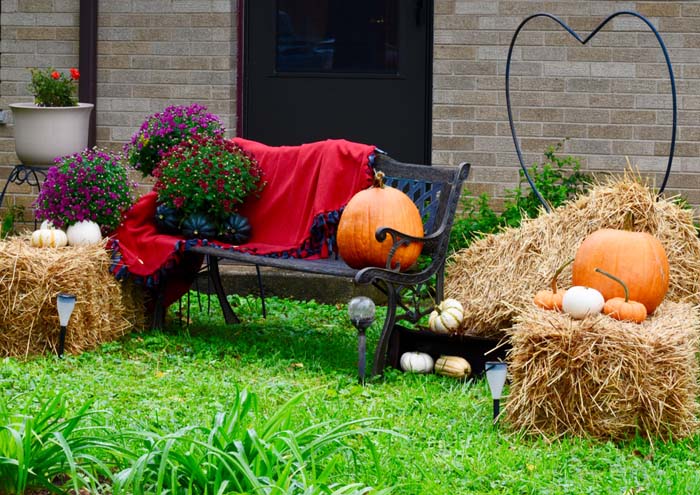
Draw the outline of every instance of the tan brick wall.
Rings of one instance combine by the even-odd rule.
[[[195,102],[205,105],[211,112],[220,116],[228,129],[235,127],[236,99],[236,83],[235,76],[237,43],[235,21],[237,2],[216,0],[137,0],[132,2],[101,0],[99,6],[98,48],[98,141],[118,147],[129,139],[147,115],[160,111],[169,104],[189,104]]]
[[[78,65],[78,22],[79,0],[1,0],[0,31],[0,109],[7,111],[10,103],[33,100],[26,88],[30,78],[28,68],[52,66],[64,70]],[[14,150],[12,125],[0,125],[0,187],[4,186],[5,180],[11,169],[11,165],[18,163]],[[14,204],[24,206],[28,217],[31,218],[31,204],[35,197],[36,189],[24,184],[9,186],[3,207]]]
[[[475,193],[486,191],[497,196],[518,183],[518,167],[507,121],[504,92],[504,69],[508,45],[517,24],[529,14],[546,11],[556,15],[584,34],[612,11],[627,9],[643,13],[657,26],[668,46],[676,77],[679,109],[678,141],[669,190],[683,194],[697,207],[700,200],[700,1],[633,1],[435,0],[433,123],[433,164],[455,164],[466,159],[474,164],[469,190]],[[621,170],[627,156],[647,174],[658,177],[665,168],[670,129],[669,86],[663,59],[653,37],[637,19],[620,17],[583,48],[550,21],[536,20],[520,33],[512,70],[513,109],[527,163],[541,160],[543,147],[567,137],[566,152],[581,157],[587,170]],[[236,117],[236,0],[100,0],[98,36],[98,145],[119,150],[146,117],[170,104],[200,102],[223,118],[232,135]],[[53,66],[64,70],[78,64],[78,0],[0,0],[0,109],[15,101],[29,101],[27,67]],[[11,126],[0,126],[0,181],[16,162]],[[13,188],[9,200],[28,205],[34,193],[27,187]]]
[[[700,203],[700,1],[547,1],[525,0],[435,0],[433,163],[455,164],[465,159],[473,163],[471,189],[473,193],[487,192],[498,197],[517,184],[519,167],[506,115],[504,77],[508,48],[517,25],[529,15],[545,11],[556,15],[584,36],[615,10],[633,10],[645,15],[660,32],[670,53],[677,85],[679,127],[669,191],[683,194],[697,207]],[[511,91],[514,118],[527,165],[541,160],[545,145],[567,138],[564,152],[580,157],[587,170],[622,170],[627,157],[658,184],[665,170],[671,133],[671,105],[670,88],[663,56],[654,37],[642,21],[630,16],[618,17],[583,47],[549,19],[535,19],[519,34],[511,70]]]
[[[147,116],[173,104],[200,103],[222,118],[231,135],[236,121],[236,69],[237,59],[236,1],[219,0],[100,0],[98,7],[98,52],[97,145],[119,151]],[[7,109],[9,103],[32,100],[27,88],[30,77],[28,68],[53,66],[62,71],[78,65],[79,0],[0,0],[2,8],[0,22],[0,109]],[[11,125],[0,125],[0,179],[3,184],[13,165],[18,162],[15,154]],[[36,194],[29,186],[13,187],[9,190],[5,205],[16,203],[30,205]]]

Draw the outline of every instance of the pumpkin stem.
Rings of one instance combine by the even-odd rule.
[[[559,267],[554,274],[551,284],[552,289],[552,293],[555,294],[557,293],[557,281],[558,277],[564,269],[564,268],[570,264],[574,261],[574,257]]]
[[[599,268],[595,268],[595,271],[619,283],[623,287],[625,295],[625,303],[629,302],[629,291],[627,285],[619,278]]]
[[[384,186],[384,182],[385,174],[380,171],[376,171],[374,175],[373,184],[372,188],[373,187],[378,188],[383,188]]]

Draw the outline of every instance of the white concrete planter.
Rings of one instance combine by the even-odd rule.
[[[9,105],[13,113],[14,123],[15,152],[23,164],[35,166],[53,166],[55,157],[60,157],[81,151],[87,147],[90,117],[94,105],[89,103],[81,103],[73,107],[39,107],[32,103],[17,103]]]

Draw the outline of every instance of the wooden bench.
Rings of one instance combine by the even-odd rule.
[[[336,256],[324,259],[277,258],[254,255],[208,246],[191,247],[191,252],[208,256],[210,275],[226,321],[231,325],[239,320],[228,302],[221,279],[219,265],[219,260],[230,260],[255,266],[259,274],[259,267],[268,267],[347,278],[358,284],[373,284],[387,296],[387,311],[380,338],[374,356],[372,374],[381,374],[386,366],[391,336],[397,322],[403,320],[414,323],[430,312],[435,304],[443,300],[444,278],[444,268],[448,250],[449,236],[460,197],[462,186],[470,171],[470,164],[463,163],[456,167],[444,167],[409,164],[396,161],[384,153],[377,152],[374,162],[374,168],[386,174],[386,184],[404,191],[416,204],[424,221],[424,238],[414,238],[389,228],[379,228],[375,235],[380,242],[390,236],[395,247],[402,243],[423,242],[422,254],[429,257],[429,262],[414,270],[401,272],[385,268],[364,268],[359,270],[351,268]],[[360,363],[364,362],[364,355],[360,355]],[[387,260],[387,267],[391,267],[391,260]],[[360,379],[364,379],[362,368]]]

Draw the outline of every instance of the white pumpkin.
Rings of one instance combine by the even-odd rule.
[[[102,240],[101,230],[97,223],[85,220],[69,226],[66,233],[67,235],[68,244],[72,246],[85,246],[97,244]]]
[[[436,333],[449,333],[457,330],[460,326],[464,318],[464,309],[461,303],[455,299],[448,298],[443,301],[430,313],[429,320],[429,328]]]
[[[574,286],[567,290],[563,298],[562,307],[563,312],[568,314],[575,319],[582,319],[587,316],[597,314],[601,312],[605,302],[601,293],[597,290],[592,288],[581,286]]]
[[[429,354],[420,352],[407,352],[402,354],[400,361],[400,366],[403,371],[417,373],[428,373],[432,372],[434,365],[434,360]]]
[[[40,248],[47,247],[62,247],[67,245],[67,236],[64,231],[56,229],[39,229],[32,233],[30,241],[31,246]]]

